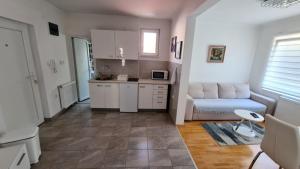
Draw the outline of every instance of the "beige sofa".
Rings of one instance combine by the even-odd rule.
[[[276,104],[276,100],[258,94],[250,91],[249,84],[234,83],[193,83],[189,85],[189,90],[187,98],[187,104],[186,109],[185,120],[239,120],[240,118],[234,114],[234,109],[245,109],[253,111],[259,113],[263,115],[268,114],[273,114]]]

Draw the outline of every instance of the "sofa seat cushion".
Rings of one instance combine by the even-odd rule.
[[[235,109],[245,109],[259,113],[263,113],[265,112],[267,108],[266,106],[262,104],[249,99],[195,99],[194,102],[194,111],[199,112],[216,112],[233,113]]]

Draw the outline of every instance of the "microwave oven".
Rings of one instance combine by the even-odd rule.
[[[155,80],[168,80],[168,71],[164,70],[152,70],[152,79]]]

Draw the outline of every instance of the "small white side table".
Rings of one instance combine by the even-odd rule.
[[[242,118],[242,119],[238,124],[237,126],[233,126],[233,130],[240,135],[245,137],[252,138],[256,136],[254,131],[253,130],[252,122],[256,122],[255,123],[259,122],[263,122],[264,121],[264,117],[263,116],[259,114],[248,110],[238,109],[233,112],[238,116]],[[250,128],[246,126],[245,125],[241,126],[242,122],[243,124],[244,122],[248,122],[250,126]],[[258,118],[253,117],[251,114],[252,113],[256,114]]]

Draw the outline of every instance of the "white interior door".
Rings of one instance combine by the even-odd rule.
[[[73,43],[75,59],[76,71],[77,84],[78,92],[78,97],[79,101],[82,101],[88,98],[89,98],[89,86],[88,82],[90,78],[89,65],[89,59],[88,61],[89,55],[88,43],[86,40],[77,38],[73,38]]]
[[[29,63],[27,59],[22,32],[18,30],[3,28],[0,27],[0,80],[1,78],[0,87],[0,103],[2,107],[4,116],[8,130],[19,128],[30,125],[37,124],[38,118],[34,97],[32,82],[32,75],[29,70]]]

